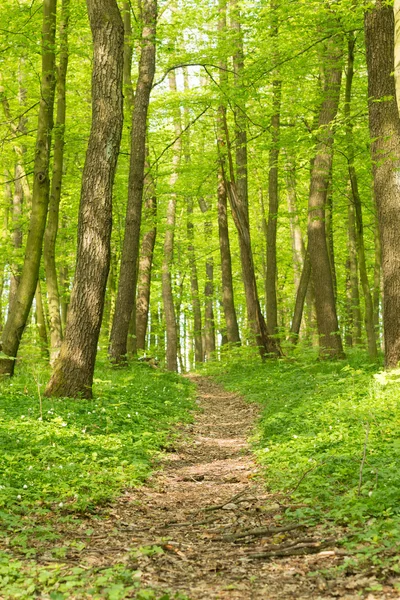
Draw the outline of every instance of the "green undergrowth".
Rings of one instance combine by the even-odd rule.
[[[287,511],[287,515],[311,523],[332,521],[344,527],[351,547],[377,563],[384,561],[384,557],[394,557],[391,568],[400,573],[398,558],[400,551],[400,371],[380,372],[381,367],[358,353],[351,354],[346,361],[317,361],[314,355],[300,354],[297,359],[267,360],[263,364],[251,350],[239,350],[227,355],[222,364],[209,364],[206,371],[228,389],[241,392],[247,400],[258,403],[262,409],[261,416],[254,441],[255,450],[269,490],[285,495],[290,505],[305,505],[297,510]]]
[[[55,522],[84,519],[91,515],[97,518],[123,489],[139,485],[151,471],[153,459],[159,451],[172,443],[177,434],[177,424],[192,421],[193,386],[187,379],[149,367],[145,364],[136,363],[125,369],[113,369],[104,362],[97,365],[93,400],[49,399],[42,396],[48,374],[42,366],[21,365],[15,377],[0,383],[0,546],[7,550],[0,555],[0,598],[31,598],[40,593],[50,593],[40,597],[56,599],[67,598],[160,598],[154,592],[142,590],[138,596],[128,595],[128,588],[138,586],[134,575],[128,576],[120,565],[107,574],[91,572],[77,575],[67,569],[58,579],[67,578],[61,586],[53,586],[56,569],[40,566],[34,562],[39,544],[54,544],[57,537]],[[86,595],[74,584],[81,579],[93,585],[93,595]],[[130,577],[130,585],[121,581]],[[18,565],[22,556],[23,568]]]

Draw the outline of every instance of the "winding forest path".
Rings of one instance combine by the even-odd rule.
[[[143,548],[135,553],[130,565],[140,570],[142,586],[162,591],[169,590],[187,595],[191,600],[230,599],[275,599],[332,598],[357,599],[393,598],[398,597],[389,587],[379,592],[365,591],[376,579],[356,574],[338,579],[328,580],[322,577],[308,577],[309,572],[334,566],[345,560],[342,552],[331,544],[325,549],[319,545],[324,536],[323,530],[292,529],[264,537],[249,537],[235,541],[221,538],[249,529],[280,528],[278,516],[283,508],[276,496],[268,495],[261,482],[257,482],[257,470],[246,440],[254,425],[258,409],[235,394],[227,392],[207,378],[195,377],[200,408],[194,424],[186,428],[178,445],[165,454],[161,470],[157,471],[144,487],[127,492],[114,506],[109,519],[99,523],[99,532],[92,537],[92,546],[85,547],[86,561],[93,553],[93,562],[108,564],[120,561],[128,549]],[[252,559],[247,555],[252,552],[272,550],[298,541],[303,545],[316,544],[315,554],[265,559]],[[143,547],[149,547],[147,554]]]

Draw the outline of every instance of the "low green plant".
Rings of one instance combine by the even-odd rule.
[[[152,369],[147,364],[135,363],[125,369],[113,369],[105,362],[97,365],[93,400],[43,398],[42,387],[48,375],[43,366],[24,366],[12,380],[2,380],[0,387],[0,546],[8,549],[0,557],[0,598],[32,598],[38,593],[49,593],[52,600],[72,597],[79,598],[107,598],[117,600],[141,593],[139,579],[123,565],[114,565],[106,572],[66,569],[65,565],[45,568],[34,562],[39,544],[51,546],[52,560],[62,562],[70,542],[57,542],[58,535],[54,523],[61,520],[75,522],[89,513],[97,513],[101,507],[110,503],[123,489],[140,484],[151,470],[153,459],[159,450],[174,442],[177,424],[192,420],[193,386],[189,381],[174,374]],[[158,599],[160,594],[147,597]]]
[[[253,443],[266,484],[270,489],[291,499],[293,504],[303,504],[302,508],[287,512],[288,516],[313,523],[321,520],[332,521],[346,527],[350,546],[355,550],[364,544],[362,552],[377,563],[386,555],[396,556],[400,547],[400,480],[398,473],[400,458],[400,371],[380,372],[380,366],[370,362],[362,354],[352,353],[347,361],[316,361],[314,356],[299,357],[295,360],[267,360],[262,364],[252,350],[246,349],[229,353],[220,370],[210,363],[206,370],[228,389],[241,392],[247,400],[260,404],[261,416]]]

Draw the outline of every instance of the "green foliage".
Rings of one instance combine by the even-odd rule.
[[[123,487],[138,484],[149,471],[151,457],[157,449],[166,444],[172,424],[189,419],[191,388],[189,382],[175,375],[154,371],[146,365],[136,364],[127,371],[115,371],[105,366],[98,368],[95,381],[96,387],[94,400],[49,399],[38,397],[38,386],[31,374],[25,374],[4,383],[0,389],[0,509],[22,514],[38,506],[61,511],[83,511],[113,498]]]
[[[121,600],[125,598],[135,598],[139,600],[185,600],[186,596],[180,594],[159,592],[149,589],[142,588],[140,581],[141,572],[129,568],[123,564],[117,564],[107,568],[101,568],[85,569],[81,567],[66,567],[59,564],[43,566],[31,562],[27,562],[11,559],[4,553],[0,553],[0,587],[1,597],[5,599],[12,599],[29,600],[38,594],[51,600],[67,600],[72,597],[78,600],[85,599],[96,600],[100,599],[115,600]]]
[[[41,382],[47,381],[47,374],[36,368],[24,366],[12,380],[3,381],[0,388],[0,515],[2,523],[0,542],[6,543],[9,550],[25,557],[24,561],[16,560],[8,553],[0,553],[0,597],[5,598],[32,598],[38,593],[49,593],[52,600],[75,598],[105,598],[117,600],[127,597],[171,600],[180,597],[140,588],[140,572],[118,563],[107,569],[65,567],[56,561],[62,562],[70,548],[79,551],[86,546],[84,542],[67,540],[55,546],[58,536],[52,525],[52,517],[69,522],[109,502],[125,487],[138,485],[150,471],[152,458],[159,449],[168,445],[174,438],[173,428],[177,423],[191,420],[190,411],[193,407],[191,383],[174,374],[157,371],[144,364],[137,363],[125,370],[116,370],[106,365],[98,364],[95,381],[95,396],[93,400],[49,399],[41,397]],[[51,555],[55,564],[41,566],[33,561],[37,544],[52,544]],[[158,547],[142,548],[142,553],[158,552]]]
[[[367,544],[363,551],[369,558],[378,556],[382,551],[400,544],[400,481],[398,476],[400,411],[399,372],[377,373],[377,365],[367,362],[364,355],[352,354],[347,362],[317,362],[313,359],[267,361],[262,365],[250,351],[238,351],[224,362],[222,375],[218,375],[214,366],[207,367],[225,387],[242,392],[249,401],[260,403],[262,413],[254,443],[260,465],[268,488],[290,498],[294,504],[302,503],[304,507],[288,513],[293,517],[317,522],[323,519],[332,520],[348,529],[354,548],[361,541]]]

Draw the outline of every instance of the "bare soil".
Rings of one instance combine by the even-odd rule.
[[[227,392],[207,378],[193,377],[198,389],[199,412],[195,416],[195,423],[184,428],[178,444],[166,451],[157,470],[144,487],[127,491],[113,506],[106,519],[92,520],[90,526],[96,529],[79,556],[79,564],[102,566],[125,562],[141,571],[141,586],[163,591],[180,592],[192,600],[228,599],[232,600],[333,598],[354,599],[365,598],[369,600],[399,598],[390,581],[379,591],[373,591],[377,581],[373,572],[353,573],[331,576],[311,573],[329,569],[342,563],[346,554],[337,542],[343,532],[328,530],[326,524],[310,529],[301,528],[279,531],[288,525],[283,513],[289,500],[283,496],[269,494],[259,474],[247,441],[257,418],[257,406],[247,403],[238,395]],[[233,537],[246,531],[268,529],[264,535],[247,535],[241,538]],[[253,558],[249,553],[269,553],[269,557]]]

